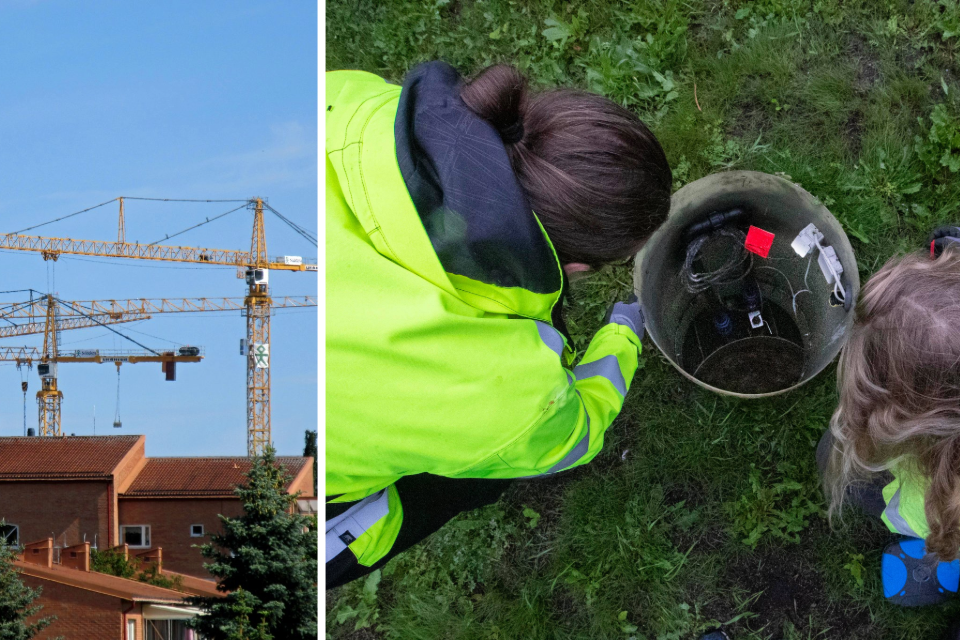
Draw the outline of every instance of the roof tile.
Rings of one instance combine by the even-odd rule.
[[[16,569],[26,575],[55,582],[128,600],[143,602],[181,603],[189,594],[155,586],[135,580],[127,579],[96,572],[88,572],[56,565],[51,568],[15,560],[14,565]]]
[[[79,436],[57,437],[0,437],[0,480],[93,479],[105,479],[111,475],[125,455],[136,445],[142,436]]]
[[[143,470],[120,497],[233,497],[235,487],[244,483],[251,466],[250,459],[243,457],[188,457],[184,458],[148,458]],[[308,459],[301,457],[277,457],[277,461],[284,465],[291,480],[298,475]]]
[[[204,579],[180,573],[164,570],[162,576],[174,580],[179,580],[181,589],[186,594],[200,596],[225,597],[226,593],[217,590],[217,582],[213,580]]]

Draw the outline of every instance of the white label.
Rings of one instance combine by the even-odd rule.
[[[827,246],[823,246],[818,257],[818,263],[828,284],[834,284],[838,276],[843,272],[843,268],[839,260],[833,247]]]
[[[302,256],[284,256],[284,263],[287,265],[301,265],[303,261]]]
[[[812,222],[805,227],[791,243],[793,250],[801,257],[805,257],[818,243],[824,239],[823,235]]]
[[[88,350],[76,350],[75,355],[76,357],[85,358],[92,358],[98,356],[98,350],[92,350],[86,349]]]
[[[314,265],[308,264],[309,265],[305,265],[305,270],[308,271],[318,271],[318,265]]]
[[[129,357],[123,356],[102,356],[102,362],[129,362]]]
[[[256,368],[261,369],[269,368],[269,343],[259,343],[254,346],[251,354],[255,361]]]

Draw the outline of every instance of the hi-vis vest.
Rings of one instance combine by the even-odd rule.
[[[402,525],[403,509],[393,482],[404,476],[425,472],[453,478],[520,478],[552,474],[590,461],[602,448],[604,434],[620,410],[637,367],[641,341],[631,329],[612,323],[597,332],[578,367],[567,369],[574,356],[549,319],[561,292],[537,293],[519,287],[503,288],[444,271],[398,169],[394,129],[401,89],[365,72],[330,72],[326,78],[326,489],[328,502],[356,503],[326,523],[327,562],[348,547],[362,565],[371,566],[388,553]]]
[[[884,487],[883,494],[886,506],[881,516],[882,520],[892,532],[915,538],[926,538],[930,532],[925,512],[925,495],[929,485],[929,481],[910,473],[905,468],[897,467],[891,469],[895,479]]]

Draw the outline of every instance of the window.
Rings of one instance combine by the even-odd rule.
[[[202,537],[204,534],[204,525],[200,524],[195,524],[190,526],[190,537]]]
[[[125,525],[120,527],[121,531],[121,538],[123,542],[133,548],[150,548],[150,525]]]
[[[127,631],[126,640],[137,640],[136,631],[136,620],[127,620]]]
[[[145,627],[144,640],[197,640],[202,637],[199,637],[194,630],[187,628],[185,620],[173,620],[153,619],[144,621]]]
[[[7,545],[11,546],[15,546],[19,545],[19,530],[17,525],[5,524],[0,523],[0,536]]]

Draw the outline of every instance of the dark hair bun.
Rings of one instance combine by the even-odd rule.
[[[523,119],[527,96],[527,80],[516,68],[510,65],[501,64],[487,68],[471,81],[465,84],[460,95],[466,105],[476,114],[493,125],[507,144],[515,144],[523,138]]]
[[[461,87],[460,94],[467,107],[498,130],[516,177],[563,264],[575,262],[597,267],[632,257],[645,241],[668,216],[673,174],[658,140],[635,113],[600,95],[569,89],[555,89],[538,92],[528,89],[526,78],[510,65],[497,65],[486,69]]]

